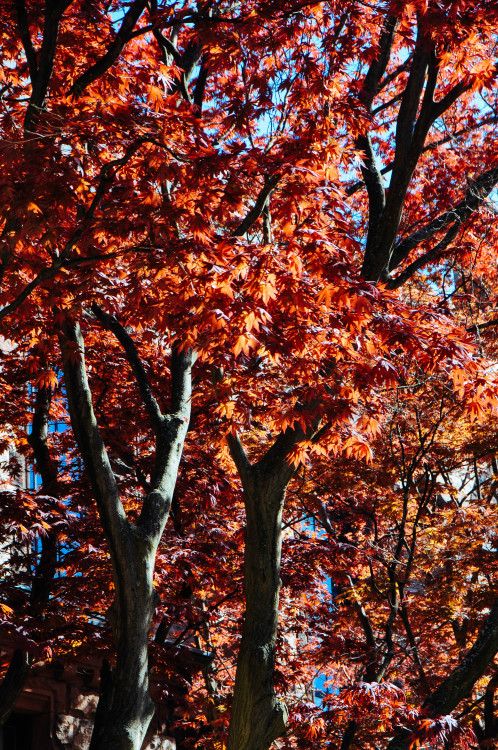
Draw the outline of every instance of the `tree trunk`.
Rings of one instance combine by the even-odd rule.
[[[276,698],[273,686],[280,582],[281,540],[281,524],[284,495],[282,491],[275,496],[267,488],[258,486],[246,495],[247,523],[245,550],[245,583],[246,611],[237,665],[236,679],[228,746],[228,750],[267,750],[275,739],[285,731],[287,714],[286,706]]]
[[[30,659],[28,653],[17,648],[13,653],[9,667],[0,686],[0,726],[6,722],[10,715],[23,689],[30,670]]]
[[[140,750],[155,708],[149,694],[148,671],[148,646],[151,622],[157,598],[153,588],[153,576],[156,551],[168,517],[184,442],[190,418],[191,386],[191,371],[196,355],[190,351],[182,351],[174,344],[171,359],[171,412],[162,415],[133,341],[118,320],[94,305],[92,311],[101,323],[115,334],[123,348],[135,378],[155,436],[156,452],[151,482],[136,523],[128,520],[95,415],[86,371],[84,342],[79,325],[68,321],[60,332],[67,397],[73,431],[94,492],[100,517],[109,547],[115,591],[115,597],[108,616],[113,631],[116,653],[116,667],[103,673],[102,687],[90,750]]]
[[[128,557],[128,575],[124,581],[122,573],[116,583],[116,597],[108,613],[108,618],[111,623],[116,651],[115,668],[103,670],[99,707],[89,750],[140,750],[154,712],[155,706],[149,694],[148,667],[148,646],[151,621],[156,602],[152,582],[155,555],[140,538],[140,531],[135,530],[135,544],[128,545],[123,557]]]
[[[273,686],[278,618],[282,532],[282,516],[286,487],[296,469],[286,461],[290,451],[303,436],[301,431],[287,430],[285,434],[281,434],[262,459],[256,465],[251,465],[238,438],[231,435],[227,439],[243,485],[247,522],[245,542],[245,587],[246,609],[237,666],[227,750],[267,750],[275,740],[285,732],[288,714],[285,704],[277,699]]]

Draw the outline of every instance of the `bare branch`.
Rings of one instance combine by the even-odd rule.
[[[392,106],[398,102],[402,97],[402,92],[393,97],[389,100],[379,105],[374,109],[372,111],[372,116],[376,115],[380,112]]]
[[[395,277],[391,277],[387,280],[386,287],[392,290],[400,288],[407,281],[419,270],[425,266],[430,262],[437,259],[440,255],[451,243],[456,237],[460,230],[460,223],[455,223],[447,232],[443,239],[432,248],[407,266],[407,268]]]
[[[440,100],[433,104],[432,119],[433,122],[448,110],[457,100],[461,95],[472,88],[472,83],[465,84],[462,82],[457,84]]]
[[[67,322],[60,331],[59,338],[62,353],[66,390],[72,427],[83,459],[84,465],[93,488],[106,535],[109,541],[114,560],[119,559],[119,541],[123,535],[124,527],[129,527],[116,482],[94,413],[90,388],[88,382],[85,363],[84,342],[79,324]]]
[[[135,0],[133,1],[124,17],[120,28],[114,40],[109,46],[107,52],[93,65],[81,75],[77,79],[72,86],[69,93],[77,97],[81,96],[85,88],[104,74],[115,63],[126,44],[129,40],[136,24],[147,4],[147,0]]]
[[[258,219],[264,211],[268,199],[281,178],[281,174],[275,174],[269,177],[265,177],[265,182],[259,193],[252,209],[248,212],[246,216],[236,229],[232,232],[231,236],[235,237],[239,237],[244,235]]]
[[[433,236],[451,224],[455,224],[459,227],[479,208],[498,182],[498,167],[492,167],[474,180],[469,186],[463,199],[452,209],[445,212],[397,244],[392,254],[389,269],[392,270],[398,266],[417,245]]]
[[[15,4],[17,13],[19,34],[22,42],[28,64],[29,72],[32,85],[36,79],[38,71],[38,67],[36,59],[36,53],[31,38],[29,28],[29,22],[25,2],[24,0],[15,0]]]
[[[424,148],[423,152],[434,150],[440,146],[444,145],[461,136],[467,134],[487,125],[496,124],[498,120],[498,116],[494,114],[481,120],[447,135],[440,139],[427,144]]]
[[[466,328],[466,332],[475,332],[483,330],[498,325],[498,318],[494,318],[479,324],[475,324]]]
[[[407,71],[411,67],[412,61],[413,53],[409,55],[406,61],[397,66],[391,73],[385,76],[380,82],[378,88],[379,92],[385,88],[403,72]]]
[[[156,437],[160,432],[164,419],[157,401],[154,396],[148,378],[134,342],[123,326],[119,322],[116,317],[105,312],[95,302],[91,308],[93,314],[105,328],[111,331],[115,335],[122,347],[135,377],[143,402],[149,416]]]

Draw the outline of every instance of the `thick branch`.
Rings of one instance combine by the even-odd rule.
[[[352,719],[348,724],[344,733],[341,741],[340,750],[349,750],[354,740],[354,738],[358,729],[358,723]],[[337,746],[335,742],[328,746],[327,750],[336,750]]]
[[[171,402],[171,416],[187,413],[190,418],[190,402],[192,394],[191,374],[191,370],[196,358],[196,354],[190,349],[184,350],[175,342],[172,347],[171,362],[171,385],[172,389]]]
[[[38,58],[38,63],[34,79],[32,76],[32,91],[24,122],[24,130],[25,134],[35,133],[36,129],[38,116],[44,104],[53,70],[57,46],[57,42],[60,23],[64,10],[71,4],[72,0],[63,0],[59,2],[46,2],[45,6],[43,36]],[[34,70],[33,61],[28,58],[30,73]],[[31,51],[28,52],[31,58]],[[22,11],[20,20],[22,20]]]
[[[170,94],[179,89],[183,98],[188,104],[192,104],[192,99],[188,87],[190,81],[195,67],[202,55],[204,47],[196,42],[190,41],[183,53],[179,51],[176,45],[177,27],[174,27],[171,38],[165,37],[158,28],[153,29],[153,34],[161,50],[163,56],[163,60],[167,65],[172,59],[181,72],[180,79],[175,82],[171,85],[168,93]],[[203,75],[207,75],[205,70]]]
[[[434,717],[447,715],[456,708],[460,701],[469,696],[475,683],[484,673],[498,651],[498,599],[497,599],[484,623],[474,644],[463,660],[439,686],[429,695],[423,706],[427,714]],[[408,730],[404,730],[394,737],[388,746],[388,750],[408,750],[411,743],[411,734]]]
[[[114,40],[109,46],[107,52],[93,65],[76,80],[70,90],[70,93],[77,97],[81,96],[85,88],[104,74],[115,63],[127,42],[129,41],[134,28],[147,4],[147,0],[135,0],[133,1],[124,17],[120,28]]]
[[[191,349],[182,350],[174,343],[171,356],[171,413],[163,417],[160,429],[156,439],[156,455],[150,490],[145,499],[137,525],[145,533],[152,544],[158,544],[168,517],[171,505],[184,443],[190,420],[192,388],[192,369],[197,355]]]
[[[498,120],[497,115],[491,115],[473,124],[449,134],[440,139],[427,144],[422,148],[421,153],[433,150],[454,140],[487,125],[496,124]],[[346,196],[350,197],[360,190],[365,186],[365,180],[360,180],[350,185],[346,190]],[[390,162],[379,171],[382,176],[393,170],[394,162]],[[374,111],[381,111],[379,109]]]
[[[401,92],[392,97],[391,99],[377,106],[372,112],[372,117],[378,114],[382,111],[392,106],[397,103],[401,99],[403,94]]]
[[[285,488],[291,479],[295,472],[297,467],[292,461],[289,461],[289,456],[294,448],[303,440],[310,439],[316,430],[318,424],[314,424],[305,432],[301,427],[293,428],[287,428],[285,432],[279,434],[279,435],[272,445],[255,465],[255,468],[261,476],[265,476],[275,486],[279,486]]]
[[[411,626],[405,601],[403,601],[400,608],[400,616],[404,626],[408,641],[410,645],[410,655],[417,667],[421,681],[426,688],[428,683],[428,682],[418,651],[417,643]]]
[[[379,53],[377,57],[371,64],[364,81],[363,90],[363,96],[367,110],[370,112],[373,100],[380,89],[380,83],[389,62],[395,31],[398,21],[395,16],[388,16],[379,40]]]
[[[361,168],[368,195],[368,206],[369,210],[368,227],[368,237],[375,236],[385,207],[385,191],[381,174],[378,168],[370,137],[367,133],[366,135],[357,139],[357,147],[365,153],[364,163]]]
[[[497,599],[484,623],[474,644],[463,660],[427,699],[424,704],[425,708],[435,715],[446,715],[455,708],[462,699],[469,695],[475,683],[484,673],[498,651],[498,599]]]
[[[414,53],[407,83],[402,98],[397,120],[396,135],[396,146],[392,177],[386,204],[382,213],[375,221],[373,226],[369,226],[369,230],[362,269],[362,276],[368,280],[379,281],[389,261],[392,246],[398,229],[402,208],[409,183],[418,158],[411,150],[414,127],[425,80],[428,63],[428,55],[425,45],[419,39]]]
[[[498,182],[498,167],[493,167],[475,179],[469,186],[463,199],[452,209],[445,212],[431,221],[426,225],[398,243],[393,251],[389,267],[390,271],[395,269],[418,244],[430,238],[451,224],[455,224],[459,227],[479,208]]]
[[[24,687],[30,668],[30,659],[28,653],[17,648],[13,654],[7,671],[0,685],[0,727],[4,724],[9,717]]]
[[[182,351],[175,343],[172,350],[171,361],[171,412],[166,415],[162,414],[133,340],[116,318],[103,311],[98,305],[94,304],[91,310],[102,325],[112,331],[122,346],[136,380],[145,407],[149,415],[156,438],[156,453],[153,474],[137,525],[146,535],[150,544],[158,545],[169,513],[185,438],[189,425],[191,406],[191,372],[195,359],[195,353],[191,350]],[[114,474],[112,478],[115,484]]]
[[[496,734],[497,724],[495,716],[494,699],[498,683],[498,675],[496,674],[491,678],[486,686],[485,692],[484,711],[484,716],[485,738],[490,739],[494,738]]]
[[[399,288],[419,270],[432,261],[438,258],[441,253],[451,244],[458,234],[460,230],[460,223],[455,223],[447,232],[442,240],[438,243],[430,250],[408,265],[406,269],[397,276],[393,278],[389,278],[386,284],[387,289],[395,289]]]
[[[370,619],[359,597],[352,579],[349,575],[347,576],[353,596],[353,603],[361,626],[364,633],[367,646],[373,657],[377,650],[377,643]],[[367,666],[365,677],[368,681],[377,681],[375,677],[375,665],[374,663]]]
[[[479,324],[474,324],[464,329],[468,332],[475,332],[483,330],[498,325],[498,318],[494,318]]]
[[[495,114],[484,118],[472,124],[460,129],[441,138],[439,140],[433,141],[424,146],[423,151],[424,152],[437,149],[438,147],[446,144],[459,137],[467,134],[487,125],[496,124],[498,120],[498,116]]]
[[[193,75],[195,68],[202,56],[203,50],[203,45],[192,41],[187,46],[181,57],[181,67],[184,72],[183,75],[183,83],[186,89]],[[190,99],[190,95],[188,95],[189,101]]]
[[[378,87],[379,92],[385,88],[403,72],[407,71],[409,69],[412,62],[412,54],[410,54],[406,61],[397,66],[392,72],[384,77],[381,81]]]
[[[415,168],[421,155],[425,149],[424,145],[428,133],[435,120],[443,114],[470,86],[466,84],[458,84],[438,102],[433,101],[439,72],[439,63],[435,50],[430,51],[430,44],[423,31],[419,29],[419,34],[408,81],[406,85],[397,119],[395,156],[392,168],[392,176],[382,220],[378,222],[378,232],[369,232],[362,271],[362,275],[367,279],[376,281],[386,276],[388,267],[392,268],[398,264],[397,255],[393,265],[391,255],[398,229],[407,190]]]
[[[19,34],[26,56],[32,85],[33,85],[37,75],[38,69],[36,58],[36,52],[32,43],[29,28],[29,22],[26,8],[24,0],[15,0],[16,11],[17,13]]]
[[[250,481],[250,474],[252,467],[247,455],[238,435],[232,433],[228,433],[226,438],[232,459],[234,462],[242,482],[244,484]]]
[[[134,342],[126,330],[119,322],[116,317],[109,314],[103,311],[95,302],[92,306],[92,312],[102,325],[109,330],[115,335],[122,347],[135,377],[140,393],[141,397],[150,419],[153,430],[157,436],[161,429],[164,418],[159,407],[158,403],[153,394],[148,378]]]
[[[265,183],[260,191],[253,207],[236,229],[232,232],[232,236],[237,237],[243,236],[259,218],[263,212],[267,203],[267,201],[281,177],[278,173],[269,177],[265,178]]]
[[[0,310],[0,320],[6,317],[13,312],[30,296],[33,291],[45,281],[55,276],[60,270],[63,264],[58,257],[49,267],[44,269],[29,283],[23,289],[14,300]]]
[[[420,112],[415,123],[410,148],[412,162],[417,163],[424,149],[424,143],[431,126],[436,119],[434,107],[434,95],[436,88],[439,72],[439,61],[434,50],[427,56],[427,79],[420,109]]]
[[[385,193],[381,175],[377,165],[369,133],[367,132],[357,138],[356,147],[365,154],[362,172],[367,189],[369,201],[369,217],[368,230],[369,236],[375,234],[385,206]],[[380,88],[380,82],[389,62],[397,21],[395,17],[388,16],[379,41],[379,53],[377,57],[371,64],[364,81],[362,95],[367,111],[371,113],[373,101]]]
[[[473,84],[471,83],[464,84],[462,81],[453,87],[442,99],[437,102],[434,102],[432,116],[432,120],[433,122],[443,114],[453,105],[462,94],[471,89]]]
[[[88,382],[85,363],[84,343],[79,324],[67,322],[63,327],[59,335],[59,339],[62,353],[66,390],[72,427],[94,492],[106,535],[112,549],[122,537],[122,531],[129,525],[121,502],[116,482],[94,413],[90,388]]]
[[[195,87],[193,101],[199,115],[201,114],[205,91],[205,89],[209,73],[208,60],[207,55],[204,55],[201,64]]]
[[[408,79],[402,98],[396,125],[396,137],[395,166],[401,166],[401,162],[406,159],[412,146],[416,124],[420,127],[421,117],[424,121],[423,111],[428,109],[431,104],[437,78],[437,64],[433,55],[429,55],[427,48],[427,41],[419,28],[418,38]],[[424,94],[421,112],[417,122],[417,115],[428,68],[429,74],[426,90]]]
[[[57,477],[57,466],[51,459],[47,443],[50,405],[51,405],[52,395],[50,390],[41,386],[36,393],[35,405],[30,434],[28,436],[28,441],[33,451],[35,459],[37,471],[41,476],[44,487],[44,491],[48,494],[53,493],[54,487]]]

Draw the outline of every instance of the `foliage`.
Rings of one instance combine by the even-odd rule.
[[[497,544],[496,326],[496,53],[498,6],[486,0],[297,3],[290,0],[256,0],[168,3],[161,0],[2,0],[0,33],[5,64],[1,74],[0,333],[3,337],[0,416],[5,472],[0,513],[4,567],[0,584],[0,624],[4,637],[36,659],[120,656],[110,609],[120,582],[113,542],[71,394],[70,373],[85,364],[98,427],[126,519],[137,529],[156,482],[162,449],[154,417],[176,414],[175,361],[195,351],[190,419],[177,481],[165,501],[167,525],[155,552],[154,587],[159,596],[152,620],[148,659],[154,699],[167,703],[177,747],[224,748],[231,720],[230,750],[286,748],[489,747],[498,735],[493,706],[496,648],[453,707],[433,701],[486,629],[494,612]],[[237,699],[243,688],[241,622],[251,622],[251,515],[278,485],[276,560],[275,608],[279,606],[280,625],[265,644],[268,674],[256,687],[276,709],[274,690],[289,705],[289,725],[244,746]],[[216,656],[213,664],[196,669],[184,655],[193,644]],[[25,487],[20,476],[35,465],[39,485]],[[86,357],[73,332],[81,326]]]

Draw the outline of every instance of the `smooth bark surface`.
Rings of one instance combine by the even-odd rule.
[[[108,614],[113,633],[116,652],[116,664],[106,675],[101,687],[100,705],[91,742],[91,750],[139,750],[154,712],[154,705],[149,694],[148,669],[148,644],[152,615],[158,599],[152,584],[156,550],[168,516],[182,450],[190,416],[191,372],[194,355],[173,349],[171,370],[172,392],[172,413],[162,415],[153,396],[134,344],[115,318],[94,309],[100,321],[115,333],[122,344],[138,384],[156,436],[156,459],[150,490],[146,495],[137,524],[133,524],[127,519],[94,412],[85,366],[83,338],[78,324],[66,324],[60,336],[63,351],[66,388],[72,426],[93,489],[109,547],[116,598]]]
[[[277,698],[274,688],[275,651],[278,625],[282,531],[282,516],[286,488],[295,470],[295,466],[288,462],[288,455],[297,442],[306,438],[302,431],[288,429],[275,442],[260,461],[252,466],[237,436],[228,436],[229,447],[243,485],[247,524],[245,540],[244,579],[246,604],[243,629],[238,658],[227,750],[267,750],[286,730],[288,714],[285,704]]]

